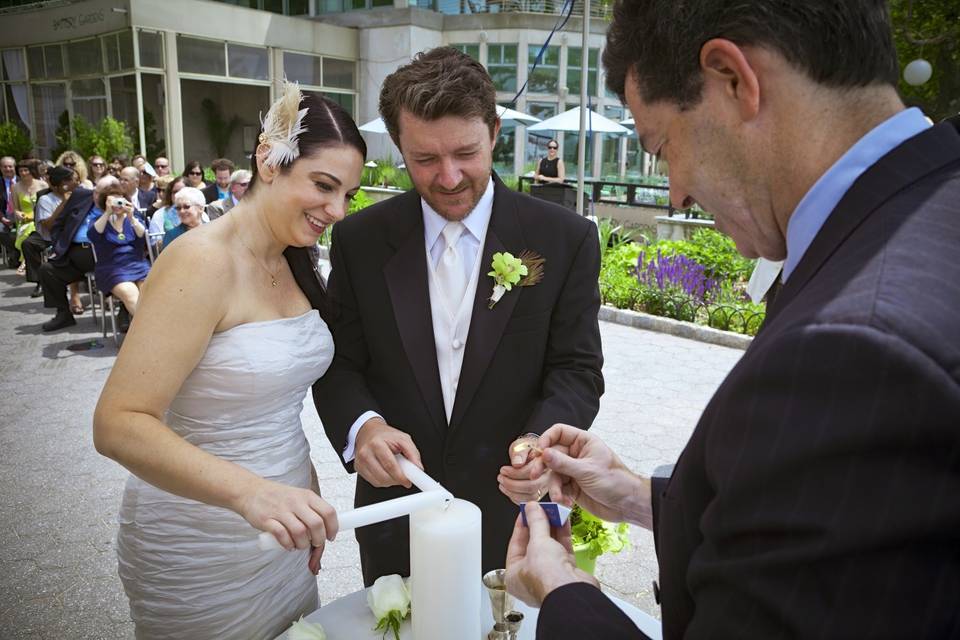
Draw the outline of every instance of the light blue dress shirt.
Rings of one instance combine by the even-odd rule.
[[[798,204],[788,223],[786,236],[787,254],[783,267],[781,279],[785,283],[808,249],[813,240],[837,205],[856,180],[882,157],[907,140],[927,129],[932,125],[918,108],[911,108],[900,112],[875,127],[850,148],[817,181]]]

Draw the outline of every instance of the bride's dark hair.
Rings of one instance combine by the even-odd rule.
[[[355,148],[365,160],[367,153],[366,145],[352,117],[337,103],[319,94],[303,93],[299,105],[301,109],[308,109],[303,121],[304,131],[298,135],[299,158],[309,156],[320,149],[333,146],[349,146]],[[252,177],[248,189],[249,193],[256,187],[258,175],[256,153],[251,156]],[[281,173],[287,172],[296,160],[281,166]],[[262,126],[257,136],[264,131]]]

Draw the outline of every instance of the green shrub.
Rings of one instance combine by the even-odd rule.
[[[17,124],[11,121],[0,123],[0,156],[10,156],[19,160],[31,152],[34,146],[33,142],[30,138],[29,134]]]
[[[70,147],[85,157],[99,155],[108,160],[114,156],[121,155],[131,156],[135,150],[131,134],[126,124],[111,117],[104,118],[98,126],[91,125],[83,117],[78,115],[73,118],[73,139]]]
[[[695,232],[690,240],[659,240],[651,246],[651,250],[660,250],[664,256],[685,255],[702,265],[710,277],[720,280],[748,281],[756,261],[745,258],[738,252],[732,239],[712,229],[700,229]]]

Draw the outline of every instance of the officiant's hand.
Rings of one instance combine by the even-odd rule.
[[[558,482],[551,487],[551,500],[568,505],[578,504],[591,513],[605,520],[615,522],[630,522],[652,528],[649,480],[630,471],[605,443],[597,436],[581,429],[557,423],[540,436],[539,445],[543,453],[533,461],[531,476],[536,477],[543,473],[552,473]]]
[[[516,504],[538,500],[552,492],[559,492],[559,484],[549,471],[532,463],[540,456],[538,434],[526,434],[513,441],[508,448],[508,456],[512,464],[501,467],[497,478],[500,491]],[[537,476],[532,475],[536,470]]]
[[[339,526],[335,510],[313,490],[288,486],[281,483],[259,478],[244,498],[238,510],[241,516],[255,528],[271,533],[286,550],[317,548],[321,554],[326,540],[334,540]],[[319,565],[319,554],[313,549],[311,555],[312,561],[314,554]]]
[[[403,472],[396,460],[395,454],[400,453],[416,466],[423,469],[419,452],[408,434],[388,425],[382,418],[376,417],[365,422],[359,431],[356,440],[354,466],[361,477],[375,487],[387,487],[399,485],[409,488],[413,485]]]
[[[561,528],[552,528],[539,504],[529,502],[525,508],[527,527],[518,516],[508,547],[506,561],[506,591],[531,606],[539,607],[548,594],[558,587],[575,582],[584,582],[600,587],[596,579],[576,567],[572,547],[569,521]]]

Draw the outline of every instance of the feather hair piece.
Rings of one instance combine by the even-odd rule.
[[[294,161],[300,154],[298,136],[306,130],[303,121],[309,109],[299,109],[302,95],[298,84],[284,81],[281,97],[273,103],[262,121],[263,132],[259,136],[259,143],[270,145],[264,163],[275,168],[280,168]]]

